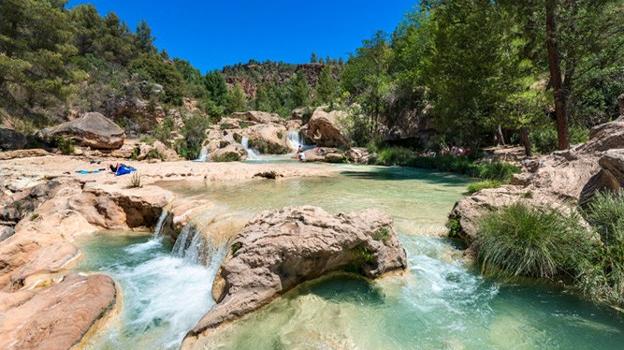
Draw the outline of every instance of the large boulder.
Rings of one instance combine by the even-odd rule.
[[[576,151],[584,153],[592,153],[605,151],[609,149],[620,148],[624,148],[624,116],[622,116],[614,121],[599,125],[593,128],[590,133],[590,138],[588,142],[578,147]]]
[[[234,143],[230,143],[223,147],[218,148],[211,152],[209,156],[211,161],[220,162],[240,161],[245,160],[247,156],[247,152],[240,144]]]
[[[406,255],[392,227],[392,218],[375,210],[368,210],[356,213],[332,215],[317,207],[303,206],[263,212],[247,224],[243,230],[234,238],[230,251],[217,275],[213,287],[213,295],[218,304],[204,316],[185,338],[182,348],[201,348],[196,340],[225,322],[234,320],[267,304],[273,299],[303,282],[314,279],[335,271],[348,271],[361,274],[369,278],[376,278],[387,272],[406,269],[407,263]]]
[[[344,153],[340,150],[336,148],[326,147],[314,147],[316,148],[309,149],[303,152],[304,154],[304,162],[315,162],[338,163],[344,163],[347,159]]]
[[[30,291],[9,294],[0,292],[0,340],[0,348],[8,350],[23,350],[36,349],[63,350],[77,348],[86,334],[94,326],[114,308],[116,301],[117,293],[114,281],[110,277],[103,275],[84,276],[76,274],[72,274],[63,278],[61,282],[39,293],[34,293]]]
[[[27,144],[28,141],[25,135],[15,130],[6,128],[0,128],[0,150],[15,150],[24,148]]]
[[[309,121],[302,130],[305,137],[308,141],[319,146],[345,148],[349,146],[349,141],[345,134],[341,125],[343,119],[347,116],[346,112],[337,110],[326,112],[323,107],[318,107],[313,113]]]
[[[248,137],[248,146],[264,154],[286,154],[290,152],[287,140],[287,130],[283,125],[272,123],[266,124],[258,124],[243,130],[243,134]]]
[[[579,205],[584,205],[589,202],[596,192],[606,190],[614,192],[620,191],[624,186],[624,149],[614,149],[606,151],[599,161],[600,171],[589,180],[582,189],[579,201]]]
[[[53,141],[58,137],[70,139],[80,145],[90,147],[94,149],[111,150],[120,148],[124,144],[125,132],[119,126],[98,112],[91,112],[85,114],[80,118],[60,124],[54,127],[43,129],[38,132],[38,136],[47,142]]]
[[[352,147],[344,153],[346,157],[349,162],[357,164],[369,164],[374,162],[376,158],[376,154],[369,152],[367,148],[357,147]]]
[[[161,142],[157,140],[150,145],[144,143],[137,145],[139,151],[138,153],[137,160],[155,159],[159,159],[165,161],[175,161],[181,159],[175,151],[167,146]]]

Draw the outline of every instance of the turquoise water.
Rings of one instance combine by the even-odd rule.
[[[507,349],[620,349],[624,343],[624,319],[609,309],[601,308],[559,290],[539,285],[508,285],[483,278],[460,262],[460,254],[443,238],[432,235],[441,231],[454,202],[461,197],[468,182],[462,177],[403,168],[356,167],[339,165],[342,175],[334,178],[316,178],[275,181],[260,180],[240,186],[191,185],[180,183],[162,184],[181,195],[208,199],[244,216],[251,216],[262,210],[291,205],[318,205],[332,212],[378,208],[392,215],[409,259],[409,269],[404,275],[387,277],[373,282],[341,276],[302,286],[257,312],[222,329],[202,343],[208,349]],[[82,269],[108,271],[120,282],[124,291],[124,309],[117,328],[92,345],[93,349],[137,348],[129,345],[139,344],[143,348],[174,348],[187,330],[213,305],[209,292],[214,271],[169,254],[170,245],[148,238],[112,238],[108,235],[101,235],[85,245],[88,258]]]

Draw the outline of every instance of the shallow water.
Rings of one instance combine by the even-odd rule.
[[[260,180],[243,186],[190,186],[186,184],[168,184],[170,188],[182,195],[205,197],[226,206],[229,211],[253,215],[261,210],[289,205],[318,205],[332,212],[377,208],[392,214],[409,259],[409,270],[404,276],[391,276],[371,283],[342,276],[303,286],[248,317],[225,328],[205,342],[208,349],[527,349],[620,349],[624,341],[624,321],[619,315],[548,287],[532,285],[508,285],[486,280],[459,263],[453,248],[445,239],[421,234],[440,232],[453,203],[465,192],[466,178],[402,168],[357,167],[340,165],[342,175],[335,178],[318,178],[277,181]],[[169,254],[171,246],[154,239],[100,236],[86,245],[87,260],[82,269],[108,271],[122,285],[125,303],[120,325],[91,347],[98,349],[131,348],[174,348],[185,332],[211,307],[210,285],[215,271]]]

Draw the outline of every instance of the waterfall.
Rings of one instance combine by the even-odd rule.
[[[299,146],[301,146],[303,150],[307,150],[313,147],[313,145],[306,145],[301,137],[300,132],[299,130],[289,130],[287,138],[288,144],[291,149],[296,152],[298,150]]]
[[[249,140],[247,136],[243,136],[241,142],[241,144],[247,152],[247,159],[250,160],[259,160],[260,158],[259,153],[255,150],[249,147],[248,142],[249,144]]]
[[[167,211],[163,209],[159,218],[154,228],[153,236],[156,238],[162,236],[162,232],[165,221],[166,220],[168,215],[169,215]]]
[[[174,245],[172,252],[173,255],[184,259],[191,262],[206,265],[209,270],[216,273],[226,253],[226,243],[217,247],[211,239],[207,239],[193,224],[187,224],[182,230]]]
[[[199,157],[194,161],[202,162],[205,162],[209,160],[208,148],[207,146],[203,146],[201,149]]]

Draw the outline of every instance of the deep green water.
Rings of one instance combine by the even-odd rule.
[[[443,238],[422,234],[440,232],[453,203],[465,192],[466,179],[450,175],[402,168],[339,166],[344,172],[339,177],[276,181],[261,180],[242,186],[228,186],[169,184],[170,188],[181,195],[206,198],[222,204],[228,211],[250,216],[262,210],[290,205],[318,205],[332,212],[377,208],[392,214],[409,260],[409,270],[404,276],[393,276],[372,282],[342,276],[303,286],[206,340],[207,349],[527,349],[622,349],[624,342],[624,318],[613,311],[599,307],[556,289],[538,285],[512,285],[486,280],[460,263],[457,251]],[[210,298],[210,286],[215,270],[169,254],[171,246],[152,238],[132,238],[101,235],[85,244],[87,259],[81,268],[109,272],[120,282],[124,291],[124,307],[120,323],[92,345],[96,349],[141,348],[174,348],[184,334],[214,303]]]

